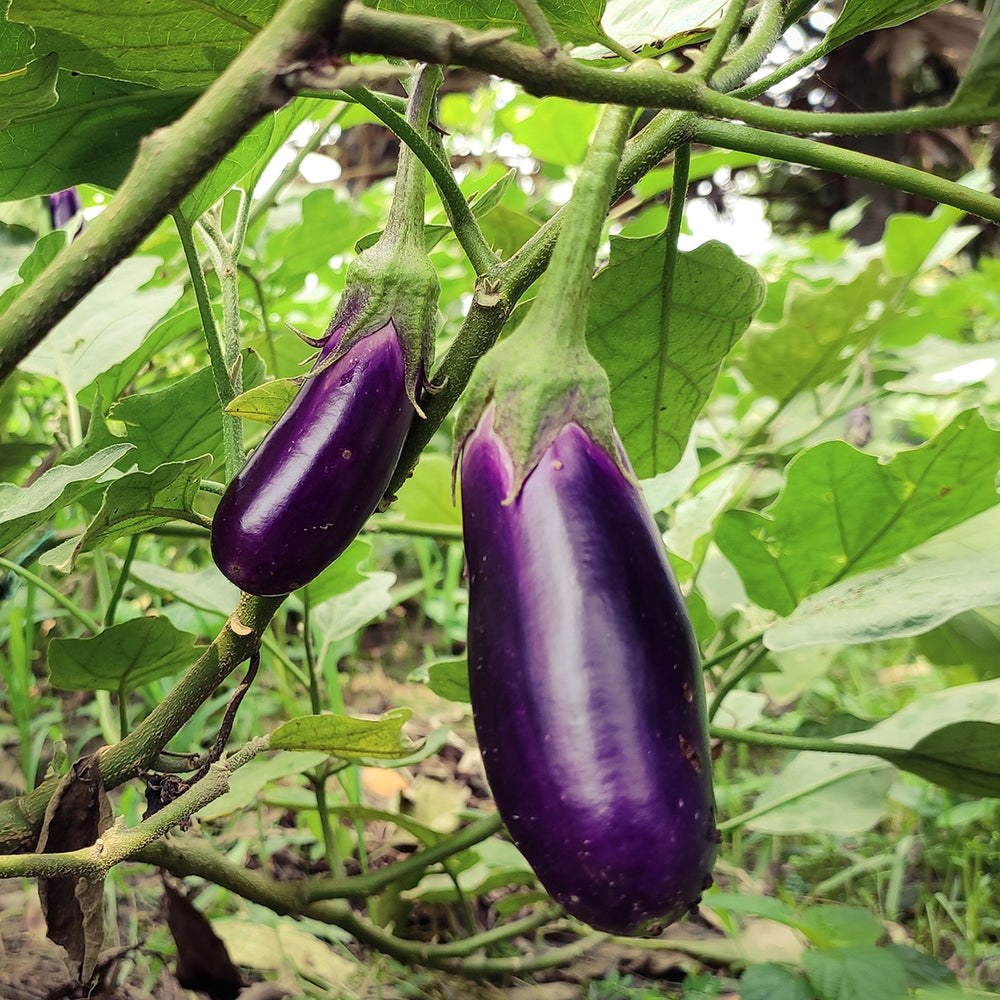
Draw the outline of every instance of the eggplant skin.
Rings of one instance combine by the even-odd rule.
[[[680,918],[710,883],[717,838],[704,693],[696,644],[657,529],[640,492],[608,454],[574,423],[567,423],[509,503],[514,473],[508,450],[493,429],[491,406],[463,445],[461,471],[463,520],[470,593],[468,647],[471,702],[487,777],[509,833],[553,898],[574,916],[601,930],[633,934]]]
[[[281,596],[309,583],[346,549],[379,503],[396,464],[415,412],[407,396],[403,350],[393,322],[356,340],[340,358],[310,378],[228,486],[214,516],[211,535],[212,556],[224,575],[247,593],[262,596]],[[334,331],[315,367],[319,368],[339,341],[341,331]]]

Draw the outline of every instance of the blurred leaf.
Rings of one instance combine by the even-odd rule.
[[[26,116],[43,112],[57,103],[56,81],[59,64],[58,54],[50,52],[43,57],[30,60],[25,66],[0,71],[0,130],[8,128],[11,123]],[[4,18],[0,15],[0,29],[7,30],[8,26]]]
[[[240,597],[240,591],[224,577],[214,564],[196,572],[183,572],[135,559],[130,566],[130,575],[152,589],[173,595],[176,599],[196,607],[226,616],[235,608]]]
[[[987,610],[980,609],[959,614],[934,630],[921,636],[917,643],[918,652],[933,663],[946,666],[967,666],[972,669],[976,681],[1000,677],[1000,609],[994,608]]]
[[[941,960],[921,952],[909,945],[890,943],[884,949],[894,955],[903,966],[910,987],[930,987],[956,982],[956,975]]]
[[[747,967],[739,981],[741,1000],[815,1000],[815,994],[807,979],[800,973],[781,965],[771,963],[755,964]]]
[[[884,565],[932,536],[996,504],[1000,499],[995,488],[1000,433],[990,429],[975,410],[963,412],[921,448],[900,452],[886,464],[841,442],[827,442],[799,453],[788,466],[786,484],[776,502],[763,514],[747,510],[731,510],[722,515],[716,530],[716,544],[739,572],[751,601],[788,616],[804,597],[859,571]]]
[[[755,270],[738,259],[726,245],[712,241],[677,257],[667,326],[664,330],[663,285],[666,239],[662,235],[632,240],[613,238],[610,263],[594,279],[587,333],[588,345],[609,375],[615,421],[638,477],[646,478],[672,468],[682,457],[692,425],[713,388],[721,363],[763,300],[763,283]]]
[[[596,105],[577,102],[558,97],[536,98],[526,95],[518,95],[497,114],[497,127],[508,131],[515,142],[528,146],[531,155],[547,164],[570,166],[582,163],[588,150],[591,135],[597,122],[598,110]]]
[[[481,219],[500,205],[506,192],[517,175],[516,168],[512,168],[507,171],[485,191],[481,194],[475,197],[471,204],[472,213],[477,219]]]
[[[963,721],[936,730],[913,745],[912,750],[895,761],[901,768],[942,786],[969,795],[1000,797],[1000,724],[987,722]]]
[[[270,18],[277,5],[276,0],[242,0],[234,9],[210,4],[193,6],[183,0],[122,0],[110,6],[100,0],[75,0],[69,17],[63,0],[10,0],[10,19],[26,22],[35,29],[37,50],[58,52],[61,66],[74,72],[140,83],[162,89],[185,86],[202,87],[213,81]]]
[[[872,319],[875,302],[882,305],[879,321],[887,314],[903,278],[888,279],[881,260],[876,259],[849,282],[815,287],[797,279],[791,281],[784,302],[784,312],[780,322],[773,324],[756,323],[748,332],[743,343],[743,356],[738,362],[740,370],[759,392],[780,401],[787,401],[800,392],[826,383],[841,375],[856,354],[873,340],[879,330],[878,321]]]
[[[288,407],[299,391],[300,385],[291,379],[275,379],[263,383],[240,394],[227,405],[226,412],[236,416],[269,424],[275,423]]]
[[[669,3],[654,5],[645,0],[609,0],[603,23],[604,30],[613,38],[632,50],[641,46],[653,49],[650,54],[671,50],[688,41],[697,41],[691,36],[698,28],[709,28],[719,23],[723,9],[716,0],[673,0]]]
[[[4,311],[27,287],[36,276],[44,270],[66,244],[67,234],[62,230],[48,233],[38,239],[30,251],[19,264],[17,273],[22,280],[18,282],[12,282],[0,295],[0,312]],[[0,133],[0,141],[2,141],[2,133]]]
[[[953,395],[968,386],[990,381],[1000,388],[1000,345],[997,341],[969,344],[960,344],[929,334],[921,338],[919,352],[908,351],[902,354],[900,362],[908,371],[903,377],[886,383],[886,388],[897,393],[917,393],[935,396]]]
[[[941,263],[942,259],[952,256],[979,233],[979,226],[956,226],[963,216],[962,210],[939,204],[930,216],[907,213],[895,213],[888,218],[882,240],[885,253],[885,265],[889,273],[899,275],[911,275]]]
[[[1000,8],[994,3],[989,9],[984,27],[968,67],[950,103],[950,107],[979,112],[984,116],[995,114],[1000,106]]]
[[[425,682],[434,693],[446,700],[466,703],[470,702],[467,657],[462,656],[442,658],[425,664],[411,672],[409,680]]]
[[[0,551],[5,549],[19,538],[41,525],[53,514],[93,488],[96,481],[134,447],[129,444],[124,443],[104,448],[76,465],[58,465],[44,473],[28,487],[23,488],[0,482]]]
[[[159,91],[97,76],[76,75],[61,68],[58,79],[59,103],[43,112],[22,117],[0,133],[0,199],[22,199],[63,189],[85,182],[116,189],[132,164],[140,139],[183,114],[198,95],[194,90]]]
[[[141,470],[150,471],[165,463],[190,459],[209,453],[221,459],[222,441],[222,407],[211,369],[206,368],[168,384],[164,389],[124,397],[112,407],[109,416],[126,424],[126,440],[137,447],[135,460]],[[264,374],[263,364],[254,352],[246,350],[243,354],[243,381],[248,388],[260,383]]]
[[[149,682],[181,672],[197,660],[196,636],[176,629],[167,618],[160,616],[143,616],[110,627],[95,636],[87,638],[54,638],[49,647],[50,681],[53,687],[63,690],[102,690],[127,693]]]
[[[824,48],[828,50],[841,45],[853,38],[872,31],[901,24],[942,5],[946,0],[882,0],[878,3],[872,3],[868,0],[846,0],[842,10],[834,25],[830,28],[824,40]]]
[[[448,456],[428,452],[423,454],[411,477],[402,485],[395,500],[387,513],[376,518],[374,525],[387,522],[399,531],[411,528],[430,533],[439,531],[448,537],[461,528],[461,514],[458,505],[452,501],[452,463]]]
[[[768,648],[778,650],[830,642],[853,644],[883,641],[890,638],[916,635],[926,632],[959,613],[976,607],[1000,604],[1000,550],[942,559],[928,559],[850,577],[803,600],[791,615],[777,622],[766,631],[764,641]]]
[[[390,572],[365,572],[363,580],[347,591],[333,596],[313,606],[310,620],[324,642],[333,643],[349,637],[397,603],[397,598],[390,592],[397,576]]]
[[[884,949],[869,945],[859,945],[827,951],[806,950],[802,957],[802,964],[819,1000],[871,1000],[875,996],[881,1000],[905,1000],[908,994],[905,972],[898,958]]]
[[[825,950],[860,945],[875,945],[885,933],[882,925],[870,909],[855,906],[835,905],[815,905],[804,908],[797,916],[795,925],[809,940],[813,946]]]
[[[149,473],[139,471],[128,473],[108,486],[100,510],[77,544],[74,556],[107,545],[117,538],[146,531],[150,528],[179,518],[184,519],[194,511],[194,501],[212,460],[208,455],[190,461],[164,464]]]
[[[22,370],[58,379],[73,393],[87,386],[100,374],[123,361],[138,349],[146,335],[183,293],[181,283],[143,288],[162,264],[158,257],[134,256],[123,261],[88,294],[46,337],[21,363]]]
[[[484,237],[492,249],[497,252],[501,260],[507,260],[531,238],[539,228],[539,223],[527,215],[501,204],[479,221]]]
[[[346,760],[361,758],[393,758],[409,756],[415,748],[402,734],[402,727],[412,714],[409,709],[400,708],[389,711],[379,720],[366,720],[343,715],[313,715],[292,719],[280,726],[271,736],[270,747],[276,749],[301,750],[315,750]]]

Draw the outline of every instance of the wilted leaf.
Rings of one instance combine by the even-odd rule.
[[[163,883],[165,917],[176,946],[176,978],[183,988],[207,993],[213,1000],[236,1000],[243,985],[241,975],[230,957],[225,944],[214,931],[211,923],[193,904],[189,899],[164,879]]]
[[[413,745],[403,737],[402,727],[412,714],[409,709],[395,709],[388,712],[379,720],[366,720],[343,715],[317,715],[295,718],[281,725],[271,736],[270,745],[272,749],[317,750],[342,759],[373,758],[393,758],[409,756],[414,750]]]
[[[936,534],[996,504],[1000,499],[995,488],[1000,433],[989,428],[976,410],[965,411],[922,447],[900,453],[885,463],[842,442],[826,442],[798,454],[788,466],[786,484],[776,502],[763,514],[746,510],[730,510],[723,515],[716,529],[716,543],[738,572],[752,601],[788,616],[803,598],[854,573],[886,564]]]
[[[616,425],[639,478],[647,478],[674,467],[684,453],[690,430],[713,387],[722,362],[763,300],[763,284],[757,272],[719,242],[709,242],[688,253],[679,253],[675,267],[671,302],[663,303],[666,238],[662,235],[637,239],[613,238],[610,263],[594,279],[587,331],[588,345],[609,376]]]
[[[58,465],[42,474],[31,486],[23,488],[0,482],[0,550],[5,549],[20,537],[42,524],[54,513],[94,488],[94,483],[118,461],[134,447],[130,444],[123,443],[104,448],[76,465]]]
[[[104,916],[103,909],[104,881],[69,876],[39,880],[39,896],[48,927],[48,937],[65,948],[76,966],[79,982],[87,982],[93,974],[104,939]],[[58,853],[91,847],[111,825],[112,813],[96,757],[90,756],[76,762],[59,785],[48,804],[37,847],[39,853]]]
[[[131,472],[113,482],[106,490],[102,506],[78,543],[74,555],[107,545],[117,538],[146,531],[150,528],[180,518],[189,520],[194,511],[194,504],[201,482],[212,462],[212,457],[207,455],[190,461],[164,464],[150,472]]]
[[[95,636],[87,638],[55,638],[50,643],[48,660],[52,687],[64,690],[102,690],[126,693],[154,680],[177,673],[191,665],[198,657],[195,635],[176,629],[168,618],[144,616],[112,626]]]

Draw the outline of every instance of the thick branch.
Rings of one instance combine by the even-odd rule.
[[[295,93],[285,78],[298,63],[324,57],[327,40],[337,37],[341,12],[347,0],[288,0],[269,23],[179,120],[149,135],[141,145],[135,162],[108,209],[92,223],[25,289],[0,318],[0,384],[43,337],[100,280],[119,262],[130,255],[154,228],[259,119],[284,105]]]

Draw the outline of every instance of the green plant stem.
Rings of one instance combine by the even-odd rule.
[[[750,100],[764,93],[777,84],[782,82],[806,67],[824,57],[831,50],[822,42],[795,57],[765,77],[731,92],[732,96]]]
[[[108,602],[104,616],[104,623],[107,628],[114,624],[117,607],[123,594],[128,581],[130,568],[136,554],[140,537],[139,533],[130,536],[128,548],[125,555],[114,590]]]
[[[513,0],[524,18],[542,53],[548,55],[553,54],[560,48],[558,38],[543,11],[536,0]]]
[[[130,255],[156,226],[266,113],[280,108],[295,94],[292,66],[326,58],[331,42],[338,38],[341,15],[347,0],[290,0],[280,6],[272,19],[177,121],[148,135],[141,144],[135,161],[109,206],[78,235],[6,310],[0,320],[0,382],[4,382],[19,362],[117,263]]]
[[[707,117],[739,121],[781,133],[863,135],[988,124],[993,115],[984,109],[943,106],[860,113],[814,113],[755,104],[711,89],[692,75],[666,71],[637,75],[617,73],[576,61],[561,50],[552,58],[534,48],[510,41],[505,32],[473,33],[447,21],[373,9],[361,4],[351,4],[344,13],[340,40],[341,51],[375,53],[447,65],[457,64],[509,79],[536,96],[561,96],[585,102],[692,111]]]
[[[923,171],[857,152],[808,139],[779,135],[731,123],[700,120],[693,124],[693,140],[708,145],[756,154],[767,158],[802,164],[851,176],[867,179],[958,208],[1000,225],[1000,199]]]
[[[386,492],[389,501],[411,474],[425,448],[454,406],[469,380],[478,360],[492,347],[519,298],[545,270],[565,218],[565,206],[542,226],[507,262],[495,262],[485,281],[481,283],[468,314],[453,344],[433,374],[432,381],[439,389],[421,400],[427,419],[414,421],[402,449],[401,456]],[[661,113],[626,144],[611,198],[618,198],[666,155],[689,140],[696,118],[691,114]],[[480,298],[480,290],[488,291],[489,295]]]
[[[478,276],[485,273],[496,263],[496,256],[486,241],[466,199],[458,185],[449,164],[443,160],[430,143],[382,98],[361,87],[347,90],[348,96],[376,116],[401,139],[428,171],[436,186],[455,235]]]
[[[743,650],[749,647],[761,642],[764,632],[761,630],[726,647],[701,663],[703,671],[725,662]]]
[[[0,557],[0,569],[4,569],[14,573],[27,583],[41,590],[67,611],[86,629],[96,636],[102,631],[101,625],[75,603],[59,592],[59,590],[31,571],[16,562]]]
[[[747,676],[755,669],[757,665],[768,651],[762,646],[747,654],[741,663],[735,666],[723,680],[716,691],[708,712],[708,718],[710,722],[714,719],[728,694]]]
[[[782,35],[784,28],[784,5],[781,0],[762,0],[756,11],[756,17],[744,41],[729,60],[710,77],[712,87],[722,92],[730,91],[739,86],[761,66]]]
[[[305,887],[306,901],[311,902],[327,899],[363,898],[376,892],[397,881],[408,881],[418,877],[430,866],[440,862],[485,840],[502,829],[503,823],[498,813],[477,820],[466,827],[390,866],[378,869],[362,876],[343,879],[327,878],[312,880]]]
[[[100,752],[100,767],[106,786],[112,788],[134,777],[150,762],[156,759],[169,741],[191,717],[198,706],[213,693],[227,676],[259,648],[263,632],[282,601],[283,597],[259,598],[244,594],[223,629],[176,685],[127,737]],[[58,784],[58,779],[49,779],[27,794],[0,803],[0,852],[29,851],[34,843],[48,803]]]
[[[698,60],[692,72],[700,80],[710,80],[724,59],[736,34],[740,28],[748,0],[730,0],[724,11],[722,20],[716,27],[710,40]]]
[[[43,854],[24,854],[0,856],[0,878],[17,877],[43,878],[64,877],[81,877],[94,881],[103,877],[116,865],[133,857],[176,825],[228,791],[230,775],[267,747],[269,737],[258,737],[222,761],[212,765],[204,776],[176,799],[133,828],[116,825],[110,828],[92,846],[72,851]]]

